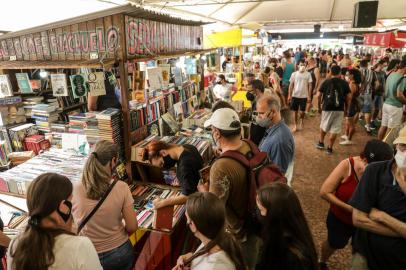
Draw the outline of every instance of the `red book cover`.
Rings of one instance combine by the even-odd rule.
[[[174,206],[169,206],[155,210],[155,212],[153,226],[154,229],[158,229],[170,231],[170,230],[172,230],[173,223],[172,225],[174,210]]]

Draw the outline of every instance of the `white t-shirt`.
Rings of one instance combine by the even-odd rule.
[[[55,243],[53,251],[54,252],[55,260],[54,264],[47,269],[51,270],[98,270],[102,270],[102,267],[95,249],[91,241],[86,237],[70,235],[66,234],[62,234],[55,238]],[[11,270],[12,262],[12,258],[10,250],[11,249],[15,250],[18,246],[18,237],[17,240],[13,240],[7,253],[7,270]],[[31,256],[28,253],[27,256]]]
[[[213,89],[213,93],[215,96],[217,98],[223,101],[230,101],[231,95],[231,88],[227,83],[226,85],[216,84]]]
[[[236,269],[234,264],[224,251],[220,251],[215,253],[202,255],[194,259],[191,264],[191,270],[234,270]],[[202,248],[203,248],[203,245],[200,245],[196,252]]]
[[[306,71],[302,73],[298,71],[292,73],[290,80],[291,84],[292,82],[294,83],[294,87],[292,93],[292,97],[301,98],[306,98],[308,97],[309,83],[313,82],[312,81],[312,78],[310,73]]]

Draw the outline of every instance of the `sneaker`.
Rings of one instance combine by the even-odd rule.
[[[376,128],[376,126],[374,122],[372,120],[369,126],[371,130],[375,130]]]
[[[327,147],[326,152],[328,155],[332,155],[333,151],[333,149],[329,147]]]
[[[367,124],[363,127],[365,127],[367,133],[371,133],[371,129],[369,125]]]
[[[344,134],[344,135],[341,136],[341,139],[346,140],[348,140],[348,136]]]
[[[319,262],[319,269],[322,270],[328,270],[327,264],[323,262]]]
[[[355,144],[351,141],[347,139],[348,140],[345,140],[339,143],[341,145],[351,145]]]
[[[316,148],[321,150],[325,148],[324,143],[320,142],[319,141],[316,145]]]

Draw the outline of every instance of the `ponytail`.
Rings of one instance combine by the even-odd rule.
[[[234,264],[236,269],[237,270],[246,270],[245,263],[243,259],[242,252],[240,247],[235,239],[231,234],[224,231],[221,231],[216,238],[212,240],[205,246],[200,250],[192,255],[190,258],[185,261],[184,266],[190,265],[192,261],[196,258],[209,253],[211,249],[218,245],[227,255]]]
[[[55,243],[55,237],[62,234],[68,234],[73,235],[73,233],[60,229],[41,228],[40,226],[28,225],[24,233],[18,238],[17,242],[13,241],[10,247],[10,253],[13,258],[11,268],[13,270],[46,270],[54,263],[55,259],[53,251]],[[13,249],[17,243],[17,248]]]

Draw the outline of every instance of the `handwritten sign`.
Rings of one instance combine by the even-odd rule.
[[[68,96],[68,89],[67,85],[66,76],[65,74],[51,74],[51,83],[54,97],[55,96]]]
[[[91,96],[99,96],[106,95],[106,91],[104,81],[104,73],[102,72],[92,72],[94,73],[89,73],[87,77],[87,82],[89,87],[89,91]]]
[[[72,89],[73,94],[75,98],[78,98],[86,95],[87,91],[87,87],[84,75],[82,74],[78,74],[74,75],[71,75],[70,78]]]

